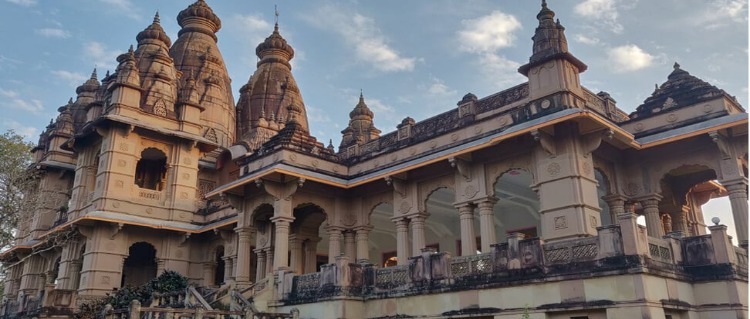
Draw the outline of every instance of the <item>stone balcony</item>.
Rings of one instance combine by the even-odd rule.
[[[693,282],[709,278],[748,281],[747,250],[731,245],[725,226],[710,226],[712,234],[685,238],[670,236],[662,238],[647,237],[643,226],[625,223],[624,224],[598,227],[598,236],[587,237],[546,243],[540,238],[523,239],[521,234],[509,236],[507,243],[495,244],[491,253],[454,257],[447,253],[426,249],[419,256],[411,257],[408,265],[381,268],[365,263],[351,263],[347,257],[338,257],[335,263],[322,266],[321,272],[295,276],[283,272],[276,278],[277,296],[283,305],[303,304],[343,298],[364,301],[378,299],[490,288],[508,287],[539,283],[624,274],[643,273]]]

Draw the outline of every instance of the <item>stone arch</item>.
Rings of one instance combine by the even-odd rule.
[[[301,274],[317,271],[318,265],[326,262],[319,262],[318,255],[327,255],[328,242],[322,242],[327,239],[324,228],[328,217],[324,208],[314,203],[306,202],[297,205],[293,210],[294,221],[292,223],[290,229],[290,251],[289,266],[297,273]]]
[[[534,162],[531,153],[519,155],[503,160],[486,164],[485,168],[486,186],[488,190],[492,190],[498,178],[507,172],[514,169],[518,169],[526,171],[530,173],[532,177],[533,183],[536,183],[536,173],[533,164]]]
[[[396,265],[397,246],[397,242],[395,226],[392,220],[393,212],[394,208],[391,201],[379,201],[379,202],[368,211],[370,229],[368,248],[371,262],[378,264],[383,267]]]
[[[499,242],[503,242],[509,234],[522,232],[526,237],[539,237],[541,234],[541,217],[539,212],[540,206],[540,202],[538,194],[532,187],[534,184],[534,176],[530,171],[520,168],[511,168],[497,177],[493,184],[492,193],[498,200],[493,207],[493,218],[495,231]]]
[[[163,190],[166,185],[166,180],[168,160],[167,154],[158,148],[149,147],[144,149],[141,153],[135,168],[134,183],[141,188],[159,191]]]
[[[533,173],[529,168],[525,168],[520,166],[515,166],[511,167],[507,167],[507,169],[498,172],[498,174],[492,174],[493,178],[490,184],[490,194],[494,196],[496,195],[494,192],[498,182],[503,175],[508,174],[512,172],[522,171],[529,174],[531,177],[531,185],[535,184],[536,179]]]
[[[718,171],[709,165],[697,164],[688,164],[674,167],[663,174],[658,180],[661,198],[659,205],[659,211],[664,220],[662,225],[664,232],[679,231],[686,235],[696,235],[704,232],[700,228],[705,225],[700,207],[704,203],[695,203],[696,199],[693,195],[701,189],[713,187],[713,183],[718,177]]]
[[[450,187],[442,185],[436,188],[432,188],[424,201],[424,208],[422,211],[426,213],[426,218],[424,222],[424,235],[425,239],[424,243],[425,247],[433,248],[439,251],[449,252],[456,256],[460,255],[459,249],[461,236],[460,221],[458,211],[454,205],[456,195],[454,189]],[[416,255],[422,247],[415,246],[411,255]],[[411,223],[415,223],[414,218]]]
[[[210,257],[212,257],[211,261],[213,262],[214,271],[213,272],[213,279],[210,283],[215,286],[219,286],[223,283],[226,276],[225,271],[225,262],[224,257],[227,255],[225,247],[222,245],[217,245],[211,252]]]
[[[446,189],[451,191],[455,194],[455,179],[453,175],[445,175],[438,177],[418,184],[418,207],[419,211],[424,211],[426,203],[429,197],[435,192],[441,189]],[[454,196],[454,202],[455,200],[455,195]]]
[[[156,277],[157,273],[157,249],[151,244],[144,241],[139,241],[132,244],[128,249],[128,254],[123,263],[123,268],[121,282],[121,287],[128,286],[137,287]]]

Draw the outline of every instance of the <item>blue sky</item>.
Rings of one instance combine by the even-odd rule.
[[[254,47],[272,32],[275,3],[279,7],[281,33],[296,50],[293,70],[307,107],[312,134],[325,143],[330,139],[337,145],[361,88],[368,104],[375,113],[375,125],[385,133],[391,131],[406,115],[421,120],[452,108],[466,92],[482,97],[525,81],[515,69],[528,60],[540,0],[467,0],[291,1],[207,0],[224,24],[218,34],[219,46],[229,70],[235,95],[255,69]],[[594,91],[608,91],[624,111],[631,112],[652,92],[655,84],[664,82],[676,60],[687,71],[735,95],[743,106],[748,106],[748,7],[747,0],[549,0],[549,4],[566,28],[570,51],[590,67],[581,77],[583,85]],[[115,57],[135,42],[135,35],[150,23],[156,10],[160,11],[162,25],[174,42],[179,28],[175,20],[177,13],[194,1],[138,0],[0,0],[0,130],[14,129],[36,142],[38,134],[80,85],[97,66],[100,78],[115,67]]]

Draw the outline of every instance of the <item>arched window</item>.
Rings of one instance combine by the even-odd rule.
[[[138,242],[129,247],[129,256],[124,260],[121,285],[121,287],[127,286],[137,287],[146,283],[157,276],[156,250],[151,244],[144,242]]]
[[[164,180],[166,176],[167,166],[167,159],[165,154],[160,150],[153,148],[147,148],[141,152],[141,158],[136,165],[135,180],[135,184],[142,188],[160,191],[164,189]]]

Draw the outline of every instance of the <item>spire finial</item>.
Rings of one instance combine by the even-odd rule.
[[[360,89],[360,99],[363,99],[363,89]]]
[[[153,22],[153,23],[158,24],[160,24],[160,18],[159,11],[157,10],[154,17]]]
[[[680,69],[680,64],[676,62],[675,62],[673,66],[674,69]]]
[[[73,99],[74,98],[70,97],[68,103],[68,105],[73,104]]]
[[[90,79],[95,79],[93,80],[97,79],[97,72],[96,65],[92,72]]]
[[[542,0],[542,6],[543,8],[547,8],[547,2],[546,0]]]
[[[279,12],[276,4],[275,6],[274,4],[275,24],[274,30],[277,32],[278,32],[278,26],[279,16]]]

